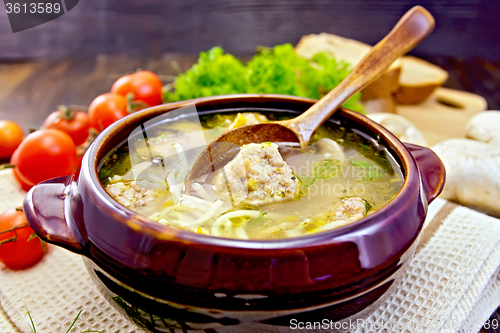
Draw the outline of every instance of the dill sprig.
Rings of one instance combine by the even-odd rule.
[[[27,313],[30,320],[31,326],[29,326],[32,333],[36,333],[36,328],[30,313],[28,309],[26,308]],[[69,333],[70,331],[73,327],[81,314],[83,310],[80,310],[76,317],[74,319],[72,323],[68,329],[65,333]],[[93,330],[86,330],[79,333],[92,333],[90,332],[97,333],[101,333],[101,331]]]

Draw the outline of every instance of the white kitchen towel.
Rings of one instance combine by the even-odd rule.
[[[500,220],[485,215],[437,198],[430,206],[428,217],[415,255],[403,280],[379,308],[355,330],[356,333],[401,332],[413,333],[424,332],[434,333],[477,332],[500,304]],[[80,257],[53,245],[42,261],[31,269],[20,271],[0,270],[0,333],[31,333],[27,308],[30,312],[38,333],[66,332],[80,310],[81,314],[72,331],[98,330],[104,333],[138,333],[143,331],[110,306],[91,281]],[[12,179],[11,170],[2,170],[0,174],[0,211],[20,205],[24,194]]]

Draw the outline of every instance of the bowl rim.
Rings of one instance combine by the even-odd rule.
[[[258,239],[245,240],[198,234],[159,223],[135,212],[121,205],[107,193],[99,179],[97,169],[99,160],[97,158],[105,155],[108,151],[103,151],[106,143],[123,128],[149,116],[191,105],[216,105],[221,103],[238,102],[291,102],[299,104],[314,104],[317,100],[295,96],[272,94],[237,94],[233,95],[221,95],[199,98],[178,102],[163,104],[138,111],[127,116],[117,121],[105,129],[94,141],[88,150],[82,164],[82,170],[87,169],[93,191],[105,205],[99,208],[110,210],[108,215],[115,216],[126,216],[126,221],[120,220],[131,228],[140,230],[162,240],[202,244],[225,248],[257,249],[262,250],[286,250],[292,248],[303,248],[319,246],[352,238],[354,233],[362,233],[365,229],[382,222],[390,212],[401,210],[401,205],[411,197],[414,190],[409,186],[410,180],[418,180],[420,191],[422,184],[417,165],[412,155],[402,142],[386,129],[377,123],[360,113],[343,108],[339,110],[352,121],[365,123],[371,130],[380,134],[387,147],[391,147],[400,159],[405,176],[404,181],[399,191],[392,200],[374,213],[359,220],[341,227],[313,234],[296,237],[270,240]]]

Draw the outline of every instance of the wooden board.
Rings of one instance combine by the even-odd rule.
[[[430,10],[438,25],[434,32],[415,48],[414,54],[431,56],[442,55],[471,58],[500,59],[500,50],[498,22],[500,7],[497,0],[469,1],[404,0],[394,1],[352,0],[282,0],[278,1],[258,0],[190,0],[176,1],[154,0],[124,0],[118,1],[82,0],[73,10],[55,20],[18,33],[12,33],[3,3],[0,9],[0,58],[13,60],[32,58],[59,59],[69,57],[95,56],[104,53],[156,57],[165,52],[186,52],[196,54],[217,45],[233,53],[244,54],[254,54],[257,45],[271,46],[284,43],[296,43],[302,35],[324,31],[359,40],[373,45],[388,33],[404,12],[417,3]]]
[[[465,126],[469,119],[476,114],[487,109],[487,103],[485,99],[478,95],[466,92],[445,88],[438,88],[426,101],[418,105],[396,105],[396,113],[403,116],[416,125],[428,142],[429,146],[449,138],[461,138],[465,137]]]

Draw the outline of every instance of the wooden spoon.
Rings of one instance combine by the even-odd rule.
[[[384,73],[394,61],[414,47],[432,32],[435,24],[433,17],[427,10],[420,6],[415,6],[406,13],[387,36],[372,48],[360,62],[356,65],[352,71],[339,85],[327,94],[305,112],[297,117],[289,120],[268,122],[254,125],[249,125],[234,129],[220,136],[210,143],[207,147],[199,156],[192,168],[186,183],[186,190],[189,190],[194,180],[214,171],[223,166],[236,155],[239,147],[246,144],[268,142],[300,142],[302,149],[306,147],[315,131],[346,101],[354,94]]]

